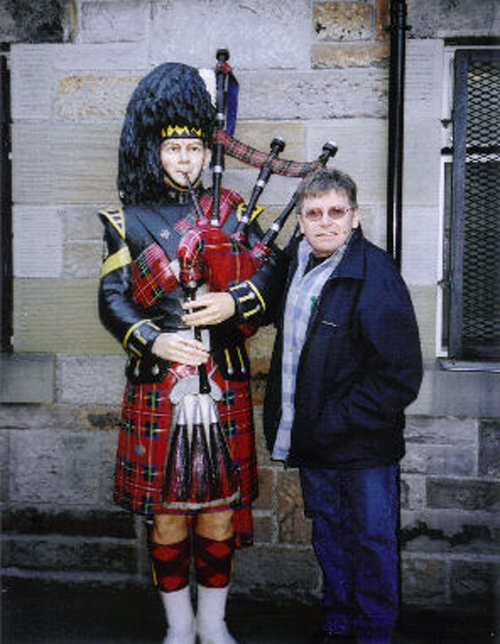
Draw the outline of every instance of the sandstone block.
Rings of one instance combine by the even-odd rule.
[[[4,512],[2,518],[3,531],[12,535],[55,535],[71,537],[102,537],[128,539],[135,539],[134,521],[131,514],[122,510],[106,511],[96,508],[87,510],[83,509],[64,509],[37,507],[15,507]]]
[[[374,43],[325,43],[313,45],[311,53],[312,63],[312,67],[316,69],[335,68],[345,68],[375,66],[385,64],[389,56],[389,46],[387,42],[378,42]]]
[[[271,460],[266,445],[262,427],[262,407],[258,405],[254,407],[254,415],[256,430],[256,437],[257,459],[258,465],[261,467],[266,467],[271,466]]]
[[[137,42],[147,38],[149,18],[149,3],[127,2],[114,3],[104,2],[82,2],[79,13],[80,19],[78,34],[78,42],[105,43],[117,41]]]
[[[426,498],[425,477],[419,475],[411,474],[404,472],[401,478],[401,507],[408,510],[416,510],[424,507],[426,502]]]
[[[117,405],[121,405],[125,383],[124,371],[124,356],[105,356],[101,357],[75,356],[59,356],[57,374],[58,382],[58,396],[62,402],[76,404],[93,404],[97,403]]]
[[[402,470],[406,472],[432,475],[473,476],[476,471],[476,459],[475,454],[470,447],[457,447],[450,445],[425,445],[408,443],[405,457],[402,462]]]
[[[60,206],[59,211],[64,223],[65,242],[82,241],[87,241],[102,242],[104,228],[97,214],[99,209],[111,207],[115,208],[120,204],[114,203],[112,204],[80,205],[68,206]]]
[[[442,606],[446,604],[446,563],[442,560],[407,555],[403,555],[402,560],[402,593],[403,601],[408,604],[426,604],[428,605],[438,603]]]
[[[304,508],[298,473],[297,471],[289,472],[283,471],[278,474],[278,515],[279,537],[280,543],[309,544],[311,537],[311,522],[304,515]]]
[[[92,572],[108,573],[112,572],[134,574],[137,568],[136,563],[136,549],[134,543],[119,543],[107,542],[101,539],[87,539],[83,541],[79,539],[45,538],[35,538],[13,539],[10,545],[8,566],[25,570],[46,570]]]
[[[72,429],[80,426],[76,409],[70,406],[60,406],[51,404],[37,405],[9,405],[5,404],[0,406],[0,429],[7,429],[23,430],[28,429]],[[53,365],[54,361],[53,356],[42,356],[45,358]],[[43,377],[47,378],[46,373],[38,374],[38,378]]]
[[[0,435],[0,503],[7,503],[9,499],[9,482],[10,472],[9,463],[10,459],[9,454],[9,433],[4,431]]]
[[[53,206],[38,207],[34,206],[15,206],[13,210],[13,241],[14,275],[18,277],[50,277],[55,278],[61,276],[63,261],[63,223],[57,208]]]
[[[452,600],[457,604],[469,610],[480,610],[490,615],[496,610],[498,598],[497,594],[500,569],[498,558],[486,559],[476,561],[456,560],[451,563],[450,585]]]
[[[13,125],[13,198],[15,202],[44,204],[49,203],[113,203],[117,201],[116,182],[117,154],[120,126],[103,125],[55,124],[48,128],[38,123],[27,122],[22,125]]]
[[[479,474],[482,476],[493,477],[500,478],[500,422],[497,420],[484,420],[480,422],[479,433]]]
[[[102,254],[103,246],[101,241],[88,241],[76,242],[67,243],[64,247],[64,261],[62,273],[63,278],[68,279],[75,278],[80,279],[93,278],[97,281],[99,277],[102,263]]]
[[[385,70],[374,68],[351,68],[345,69],[289,72],[285,71],[244,72],[239,75],[240,89],[240,106],[239,111],[241,119],[304,120],[318,121],[339,118],[357,117],[384,118],[387,112],[387,74]],[[321,151],[322,140],[317,150]],[[361,151],[366,152],[366,144]]]
[[[104,329],[98,317],[97,306],[97,279],[79,280],[17,279],[14,283],[14,324],[15,330],[14,345],[17,352],[59,353],[66,354],[117,354],[124,355],[119,343]]]
[[[317,590],[319,583],[319,570],[313,553],[310,548],[291,548],[262,545],[240,551],[235,559],[235,565],[233,581],[234,585],[244,593],[250,593],[254,596],[281,598],[292,598],[296,600],[309,595]]]
[[[274,506],[275,488],[275,472],[271,469],[265,468],[261,466],[259,470],[259,497],[253,504],[253,508],[260,510],[272,510]]]
[[[280,155],[281,158],[299,161],[305,160],[305,134],[304,125],[299,122],[288,122],[284,121],[274,122],[263,122],[241,121],[237,124],[234,137],[253,147],[266,153],[270,152],[270,144],[275,137],[279,137],[283,138],[286,144],[284,151]],[[234,166],[239,168],[243,167],[248,168],[248,166],[233,158],[228,155],[226,158],[228,167]],[[255,178],[257,177],[258,169],[254,169]],[[270,182],[274,181],[271,177]]]
[[[12,114],[14,120],[29,119],[44,121],[54,117],[58,83],[59,78],[75,73],[79,75],[88,72],[102,76],[105,71],[119,71],[127,68],[131,77],[138,80],[148,69],[148,44],[146,40],[138,43],[112,43],[99,45],[87,44],[55,44],[50,45],[16,44],[12,46],[11,56],[12,82]]]
[[[33,430],[13,433],[11,437],[11,476],[10,495],[13,502],[28,505],[50,503],[57,507],[72,505],[94,506],[99,500],[99,481],[101,472],[109,459],[105,433],[72,431]]]
[[[470,36],[484,36],[496,33],[494,27],[500,20],[500,11],[498,5],[494,3],[477,3],[472,0],[464,0],[458,5],[451,5],[445,0],[438,0],[431,5],[414,0],[408,0],[408,13],[413,32],[417,37],[430,39],[438,37],[465,35]]]
[[[427,363],[423,382],[418,400],[408,408],[408,413],[422,415],[479,418],[494,418],[500,416],[500,398],[498,394],[498,375],[493,373],[449,371]],[[424,302],[417,308],[423,308]]]
[[[373,7],[367,2],[315,2],[313,6],[313,21],[317,40],[324,41],[349,41],[366,40],[372,38],[374,34],[373,13]]]
[[[49,404],[54,401],[54,357],[38,354],[25,354],[14,353],[0,355],[0,403],[26,403]],[[7,411],[7,407],[5,417],[11,419]],[[17,408],[11,417],[16,417]]]
[[[270,2],[263,0],[254,0],[251,4],[235,3],[230,0],[218,0],[207,2],[202,0],[186,3],[180,0],[172,2],[160,2],[153,5],[150,39],[153,60],[155,64],[168,60],[178,60],[181,50],[183,62],[199,67],[214,67],[217,48],[226,47],[230,53],[230,62],[239,78],[239,71],[245,69],[304,69],[309,67],[310,28],[311,22],[310,3],[306,0],[277,0]],[[196,37],[186,38],[186,33],[204,34],[203,38]],[[208,23],[211,29],[205,29]]]
[[[72,73],[58,78],[57,93],[54,110],[57,118],[64,121],[117,121],[122,122],[129,99],[141,77],[133,74],[122,76],[108,74],[86,73]]]
[[[270,516],[262,516],[257,513],[254,516],[254,539],[256,544],[271,544],[276,542],[275,535],[276,530],[274,517]]]
[[[314,122],[308,125],[308,158],[313,158],[327,140],[334,141],[338,147],[338,152],[332,164],[351,175],[358,185],[358,202],[364,207],[385,204],[386,196],[386,172],[385,167],[387,131],[387,121],[377,118],[345,118],[343,119],[334,119],[325,123]],[[359,102],[363,104],[363,99],[358,97]]]
[[[427,491],[428,507],[434,508],[468,510],[493,513],[498,512],[500,505],[500,483],[493,481],[489,481],[473,479],[456,479],[430,478],[427,482]]]
[[[443,444],[468,447],[473,448],[477,445],[477,421],[472,418],[434,417],[408,415],[405,431],[405,436],[408,442],[427,445],[434,444]]]

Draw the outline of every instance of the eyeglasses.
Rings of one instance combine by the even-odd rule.
[[[325,210],[318,208],[307,210],[303,213],[303,217],[309,221],[316,222],[322,219],[325,212],[329,219],[333,220],[342,218],[350,211],[354,209],[353,207],[332,207]]]

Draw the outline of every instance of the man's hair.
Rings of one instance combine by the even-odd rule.
[[[298,197],[296,208],[297,213],[300,214],[303,202],[306,197],[317,196],[321,195],[332,190],[339,191],[343,191],[347,196],[351,207],[357,208],[357,186],[353,179],[347,174],[335,169],[319,169],[306,176],[299,186],[297,192]]]

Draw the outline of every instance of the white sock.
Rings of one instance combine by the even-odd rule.
[[[225,620],[225,614],[226,604],[229,586],[221,588],[210,588],[198,585],[197,630],[200,637],[201,644],[238,644],[229,633]]]
[[[194,644],[195,639],[194,616],[191,600],[189,585],[181,590],[170,592],[159,591],[165,611],[168,624],[168,632],[163,644]]]

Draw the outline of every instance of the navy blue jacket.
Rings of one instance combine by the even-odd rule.
[[[366,240],[359,228],[354,231],[342,261],[327,281],[312,313],[298,368],[295,397],[295,420],[292,428],[289,464],[331,468],[361,468],[387,465],[398,461],[404,454],[404,409],[417,397],[422,377],[422,362],[417,324],[408,291],[391,257],[385,252]],[[281,373],[284,306],[289,285],[297,265],[297,239],[286,252],[287,278],[282,298],[276,313],[277,334],[267,384],[264,408],[264,429],[268,446],[272,451],[281,414]]]

